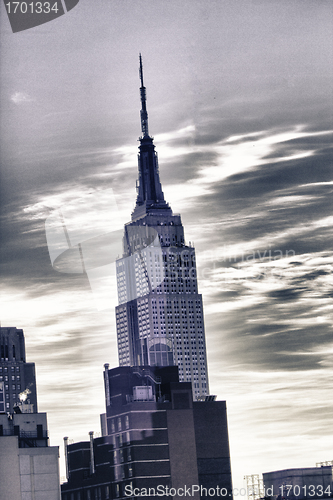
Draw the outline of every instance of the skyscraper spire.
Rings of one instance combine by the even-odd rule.
[[[137,185],[138,194],[131,222],[125,225],[123,242],[124,248],[123,255],[116,263],[119,304],[116,309],[119,362],[121,367],[146,365],[155,366],[167,366],[178,365],[180,381],[191,382],[195,399],[209,395],[202,297],[198,292],[194,247],[186,245],[180,214],[174,214],[164,198],[159,176],[157,156],[152,137],[148,135],[148,117],[146,107],[146,97],[142,69],[142,59],[140,53],[140,68],[141,120],[143,136],[139,138],[140,143],[138,159],[139,177]]]
[[[138,159],[139,177],[137,184],[137,197],[135,210],[132,214],[133,219],[140,218],[153,211],[160,210],[167,211],[171,214],[172,212],[164,197],[160,180],[159,174],[157,152],[156,154],[153,138],[149,136],[148,125],[148,116],[146,104],[146,88],[143,81],[143,72],[142,57],[140,52],[139,57],[140,66],[139,67],[141,107],[140,116],[141,114],[141,123],[142,137],[139,138],[140,142]]]
[[[141,83],[140,91],[141,99],[141,104],[142,106],[140,114],[141,116],[141,128],[143,136],[144,137],[149,137],[148,124],[148,115],[146,107],[146,89],[143,82],[143,74],[142,57],[140,52],[139,57],[140,65],[139,72]]]

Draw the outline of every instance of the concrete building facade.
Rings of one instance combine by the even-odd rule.
[[[45,413],[31,413],[32,406],[24,403],[16,408],[16,413],[0,414],[0,500],[60,500],[59,459],[59,447],[48,447],[47,417]]]

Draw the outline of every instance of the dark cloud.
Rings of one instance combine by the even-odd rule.
[[[300,298],[304,291],[305,290],[299,289],[294,289],[286,288],[288,289],[277,290],[270,292],[268,295],[274,299],[275,299],[280,302],[284,302],[292,300],[293,301]]]
[[[322,135],[316,136],[311,135],[312,131],[308,131],[311,133],[305,137],[300,137],[279,143],[273,153],[264,157],[266,159],[276,158],[280,158],[296,152],[305,151],[316,151],[316,154],[320,153],[325,154],[332,155],[332,150],[331,146],[333,141],[332,132],[326,133]],[[325,132],[325,129],[321,128],[321,133]]]
[[[326,276],[333,273],[330,273],[324,270],[316,270],[314,271],[313,271],[304,275],[301,279],[306,280],[314,280],[320,276]]]
[[[291,328],[292,323],[292,312],[290,311],[289,322],[284,322],[288,317],[287,313],[279,323],[274,324],[274,314],[270,305],[265,307],[255,307],[251,312],[251,316],[258,319],[254,323],[249,322],[249,314],[247,310],[237,312],[237,319],[233,316],[229,316],[229,320],[232,325],[232,330],[226,321],[221,321],[219,332],[214,332],[215,342],[214,352],[209,352],[209,356],[214,359],[221,359],[226,370],[234,366],[242,367],[242,370],[270,371],[296,371],[300,370],[309,371],[322,369],[322,363],[328,356],[324,354],[326,345],[331,341],[331,333],[327,330],[326,326],[319,323],[311,327],[299,326],[295,329]],[[222,335],[224,341],[218,349],[217,337]],[[267,314],[267,322],[263,324],[259,321],[263,321]],[[279,304],[283,304],[285,299],[283,296]],[[323,353],[316,353],[322,347]],[[221,349],[223,344],[224,353]]]
[[[171,162],[167,162],[160,167],[161,173],[161,178],[165,187],[169,184],[172,185],[176,183],[183,183],[193,179],[201,168],[205,165],[214,165],[218,159],[218,155],[213,151],[211,152],[195,152],[184,155],[178,155],[180,156]]]
[[[228,188],[221,192],[221,197],[236,199],[249,197],[259,199],[267,193],[271,193],[292,186],[296,187],[302,184],[318,182],[327,182],[331,181],[332,171],[330,163],[332,155],[332,150],[329,154],[317,154],[307,158],[301,158],[292,160],[282,161],[277,164],[267,164],[254,171],[235,175],[230,177],[223,187]]]

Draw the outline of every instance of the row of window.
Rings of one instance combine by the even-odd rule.
[[[15,400],[19,398],[18,397],[15,393],[11,395],[13,396],[12,397],[14,401],[17,401]],[[10,398],[9,392],[8,394],[7,392],[5,396],[6,400],[9,400]]]
[[[116,432],[116,426],[117,428],[117,432],[119,432],[123,430],[124,429],[129,429],[129,415],[126,415],[122,417],[112,418],[111,421],[110,426],[111,424],[111,431],[112,433]]]
[[[20,370],[20,368],[21,367],[12,365],[13,366],[7,367],[9,366],[0,366],[0,374],[3,373],[8,373],[9,371],[12,373],[21,371]],[[10,367],[10,370],[9,369]]]
[[[123,449],[115,450],[114,451],[113,456],[114,460],[113,461],[115,465],[119,463],[123,463],[125,461],[130,462],[132,459],[131,451],[131,447],[129,447],[124,450]]]
[[[16,375],[16,378],[15,375],[7,376],[9,375],[0,375],[0,381],[3,381],[8,382],[9,380],[13,381],[11,382],[20,381],[20,375]],[[10,376],[10,380],[9,378]]]
[[[0,355],[1,359],[7,359],[7,361],[9,357],[9,353],[10,347],[7,345],[9,344],[1,344],[0,349]],[[17,358],[16,357],[16,349],[15,345],[12,345],[12,347],[11,351],[13,359]]]

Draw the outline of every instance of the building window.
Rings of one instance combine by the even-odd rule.
[[[120,471],[119,466],[117,466],[114,468],[115,480],[115,481],[119,481],[120,477],[120,473],[119,473]]]
[[[122,426],[121,417],[118,417],[117,428],[118,426],[118,431],[121,431],[122,430]]]
[[[129,429],[129,417],[127,414],[125,417],[125,428],[128,429]]]
[[[123,444],[122,435],[120,434],[118,435],[117,436],[117,447],[121,447]]]
[[[115,426],[114,419],[112,419],[111,422],[111,432],[114,433],[115,431]]]
[[[105,499],[108,500],[110,499],[110,495],[109,486],[105,486]]]
[[[131,477],[133,476],[133,471],[132,466],[129,466],[128,469],[128,476]]]
[[[91,494],[90,490],[87,490],[87,500],[91,500]]]

